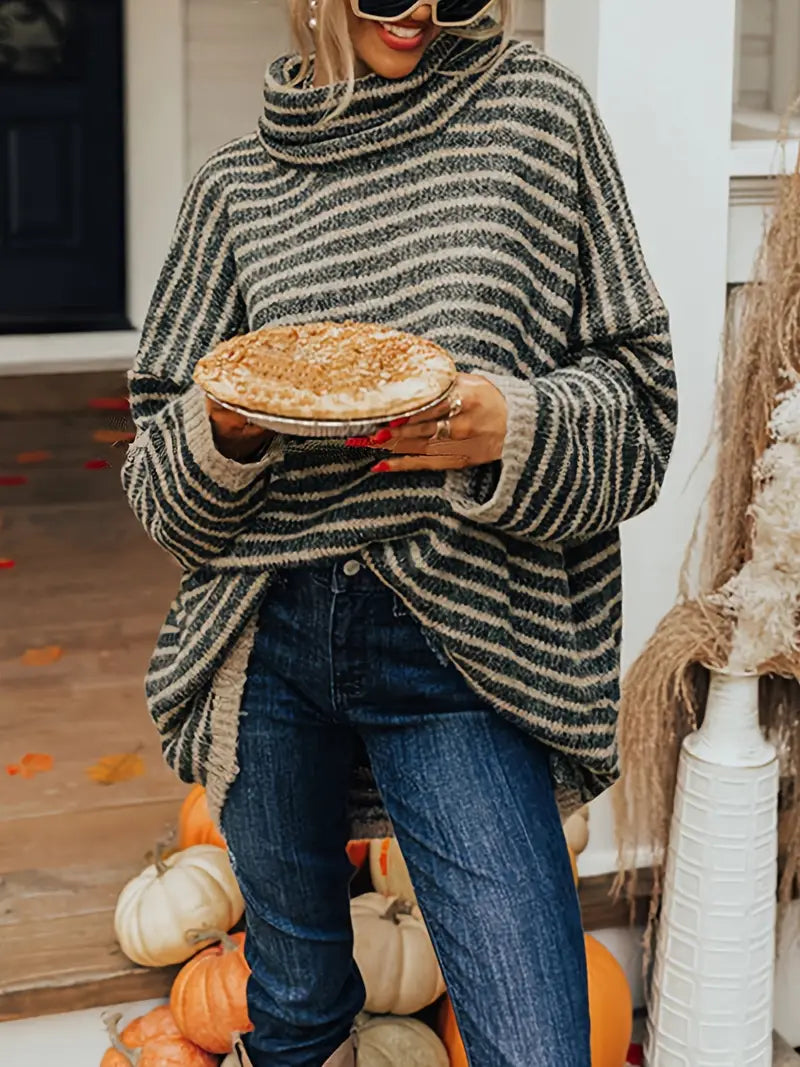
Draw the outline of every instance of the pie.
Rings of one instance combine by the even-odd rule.
[[[448,352],[432,341],[381,325],[346,321],[270,327],[226,340],[197,362],[192,377],[213,398],[255,412],[282,417],[315,420],[339,420],[380,418],[418,409],[444,396],[456,376],[456,365]]]

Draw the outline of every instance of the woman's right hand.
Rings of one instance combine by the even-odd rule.
[[[275,436],[273,432],[247,422],[246,418],[226,408],[207,396],[206,401],[206,410],[211,422],[215,446],[220,453],[227,458],[244,463],[256,453]]]

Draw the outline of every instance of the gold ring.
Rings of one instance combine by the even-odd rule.
[[[463,398],[460,393],[454,392],[450,400],[449,417],[452,418],[458,415],[461,411],[463,407]]]
[[[438,420],[433,438],[434,441],[443,441],[451,439],[451,429],[449,417],[444,419]]]

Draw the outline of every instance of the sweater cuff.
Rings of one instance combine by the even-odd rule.
[[[516,490],[527,469],[533,448],[538,418],[538,407],[534,384],[514,376],[489,373],[482,370],[472,371],[493,383],[504,396],[507,406],[507,429],[496,487],[488,499],[482,502],[476,493],[478,468],[447,471],[444,492],[454,511],[464,517],[478,522],[495,523],[505,515],[512,506]]]
[[[240,462],[222,455],[218,450],[214,441],[212,424],[206,409],[204,392],[194,384],[179,400],[183,417],[183,431],[186,445],[194,461],[209,479],[226,490],[235,491],[248,487],[261,473],[274,464],[282,451],[279,435],[275,435],[258,459],[251,462]]]

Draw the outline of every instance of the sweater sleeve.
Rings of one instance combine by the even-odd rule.
[[[216,448],[202,390],[191,381],[195,362],[218,343],[247,329],[247,314],[238,287],[223,198],[209,164],[194,179],[186,192],[170,248],[150,305],[135,363],[128,375],[131,411],[137,434],[126,455],[120,478],[130,504],[148,534],[186,569],[192,569],[219,555],[262,507],[268,471],[282,452],[278,436],[252,462],[240,463],[223,456]]]
[[[470,470],[448,472],[445,490],[455,511],[473,521],[490,524],[521,538],[557,542],[604,532],[645,510],[656,501],[671,453],[677,422],[677,394],[668,316],[646,266],[610,138],[587,91],[580,86],[577,137],[578,262],[573,316],[568,335],[569,365],[537,378],[525,379],[509,374],[491,374],[476,369],[504,394],[508,409],[507,436],[491,494],[476,492],[476,475]]]

